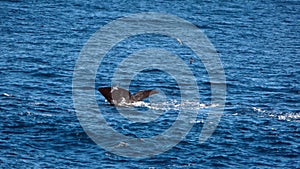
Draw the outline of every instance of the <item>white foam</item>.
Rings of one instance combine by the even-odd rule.
[[[282,115],[278,115],[278,120],[284,120],[288,121],[295,120],[300,120],[300,113],[286,113]]]
[[[261,112],[265,112],[267,111],[260,109],[262,108],[253,107],[251,108],[255,111]]]
[[[7,97],[11,96],[7,93],[3,93],[2,95]]]
[[[271,112],[264,110],[260,108],[254,107],[252,107],[253,110],[257,112],[262,113],[268,116],[269,117],[273,118],[277,118],[278,120],[287,121],[300,121],[300,113],[298,112],[289,112],[285,113],[281,112]]]
[[[182,109],[189,110],[197,110],[211,107],[215,107],[218,105],[207,105],[202,103],[189,101],[185,101],[179,102],[176,100],[172,100],[170,101],[162,102],[152,103],[140,101],[132,103],[123,103],[119,105],[126,106],[145,107],[154,110],[178,110]]]

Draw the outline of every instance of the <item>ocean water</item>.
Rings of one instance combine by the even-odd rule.
[[[300,83],[300,3],[296,1],[252,1],[248,2],[232,1],[150,1],[85,1],[78,0],[74,1],[0,1],[0,28],[1,32],[0,59],[0,168],[300,168]],[[205,123],[207,110],[211,107],[210,81],[203,64],[189,48],[166,36],[154,35],[143,35],[130,37],[119,43],[106,54],[96,73],[95,86],[95,96],[100,110],[110,126],[120,133],[135,138],[149,138],[160,134],[174,123],[180,109],[186,109],[199,114],[193,123],[193,127],[179,143],[168,151],[146,158],[130,158],[117,155],[97,145],[85,131],[76,114],[72,95],[74,70],[82,49],[93,34],[105,25],[118,18],[141,12],[157,12],[177,16],[190,22],[202,30],[217,50],[224,68],[226,79],[226,103],[223,115],[218,126],[212,136],[202,144],[198,143],[199,135]],[[140,49],[159,47],[178,54],[194,74],[199,89],[200,97],[199,103],[188,103],[180,99],[180,88],[175,78],[169,74],[157,69],[143,70],[132,79],[129,89],[133,93],[143,89],[156,89],[163,93],[164,101],[156,100],[154,96],[134,107],[124,107],[130,113],[133,109],[145,112],[158,111],[164,115],[148,123],[132,123],[118,113],[118,109],[109,105],[96,89],[100,87],[114,85],[111,81],[114,72],[123,59]],[[194,59],[193,64],[189,64],[190,56]],[[151,104],[151,99],[158,102]],[[180,64],[173,67],[180,68]]]

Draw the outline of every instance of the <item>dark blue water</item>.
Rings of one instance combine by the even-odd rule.
[[[191,1],[150,1],[78,1],[38,1],[34,2],[18,1],[0,1],[0,27],[1,33],[0,44],[0,128],[0,168],[162,168],[300,168],[300,83],[300,3],[296,1],[242,2],[224,1],[220,2],[208,1],[195,2]],[[134,159],[117,156],[103,149],[93,142],[83,130],[77,118],[72,99],[72,83],[73,71],[81,50],[91,35],[106,24],[120,17],[137,12],[160,12],[175,15],[189,21],[204,31],[219,53],[226,74],[227,86],[227,96],[224,114],[214,134],[203,144],[198,144],[198,138],[206,117],[200,115],[189,134],[180,143],[170,150],[159,155],[144,159]],[[118,131],[133,137],[150,137],[169,127],[176,118],[176,110],[166,111],[167,114],[150,125],[134,124],[126,123],[114,108],[107,105],[102,96],[97,92],[97,101],[110,124]],[[172,77],[158,70],[149,70],[140,73],[134,78],[130,88],[133,92],[142,89],[155,87],[166,93],[169,99],[168,104],[180,102],[178,85]],[[166,49],[173,48],[167,45],[173,41],[157,36],[132,37],[121,43],[107,55],[112,57],[115,65],[122,58],[140,48],[159,46]],[[190,67],[194,70],[201,93],[201,103],[209,105],[210,100],[210,85],[202,62],[196,59]],[[96,87],[111,85],[110,81],[112,68],[117,65],[107,66],[108,61],[103,63],[97,73]],[[183,55],[189,55],[189,50],[183,47],[173,49]],[[142,106],[141,111],[148,108]]]

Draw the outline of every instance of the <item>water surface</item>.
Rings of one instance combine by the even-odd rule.
[[[300,57],[299,53],[300,17],[300,5],[298,1],[261,2],[257,1],[250,2],[178,1],[154,1],[150,3],[145,1],[79,1],[38,1],[33,3],[20,1],[1,1],[0,76],[0,124],[1,168],[71,168],[209,168],[248,168],[252,167],[265,168],[300,168],[299,151],[300,135],[300,109],[299,105],[300,95]],[[80,51],[92,34],[109,22],[126,15],[140,12],[160,12],[178,16],[194,24],[204,31],[218,51],[224,67],[227,83],[227,99],[224,114],[218,127],[210,139],[203,144],[198,144],[198,138],[205,120],[206,106],[210,106],[210,84],[204,67],[200,60],[195,60],[190,67],[195,73],[201,96],[201,105],[188,106],[200,112],[192,129],[183,141],[165,153],[145,159],[134,159],[117,156],[96,145],[83,130],[76,116],[72,98],[72,79],[74,67],[79,56]],[[133,137],[151,137],[169,127],[176,118],[176,105],[181,105],[178,85],[172,77],[158,70],[149,70],[140,73],[134,78],[130,88],[132,92],[153,87],[162,90],[169,97],[166,102],[151,107],[143,106],[140,110],[159,108],[160,105],[166,104],[163,110],[166,114],[152,123],[142,125],[128,122],[125,118],[119,115],[115,108],[109,106],[98,92],[96,97],[101,110],[114,128],[118,131]],[[178,45],[176,40],[161,36],[142,36],[130,38],[118,44],[105,58],[97,73],[96,87],[109,86],[114,67],[125,57],[138,49],[150,47],[161,47],[179,53],[187,64],[192,53],[183,46]]]

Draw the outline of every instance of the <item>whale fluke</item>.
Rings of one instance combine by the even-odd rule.
[[[131,94],[128,90],[118,87],[105,87],[103,88],[98,88],[98,90],[105,98],[109,103],[113,105],[117,105],[123,103],[131,103],[135,102],[140,101],[150,96],[150,95],[158,93],[158,91],[154,90],[142,90],[132,95]]]

